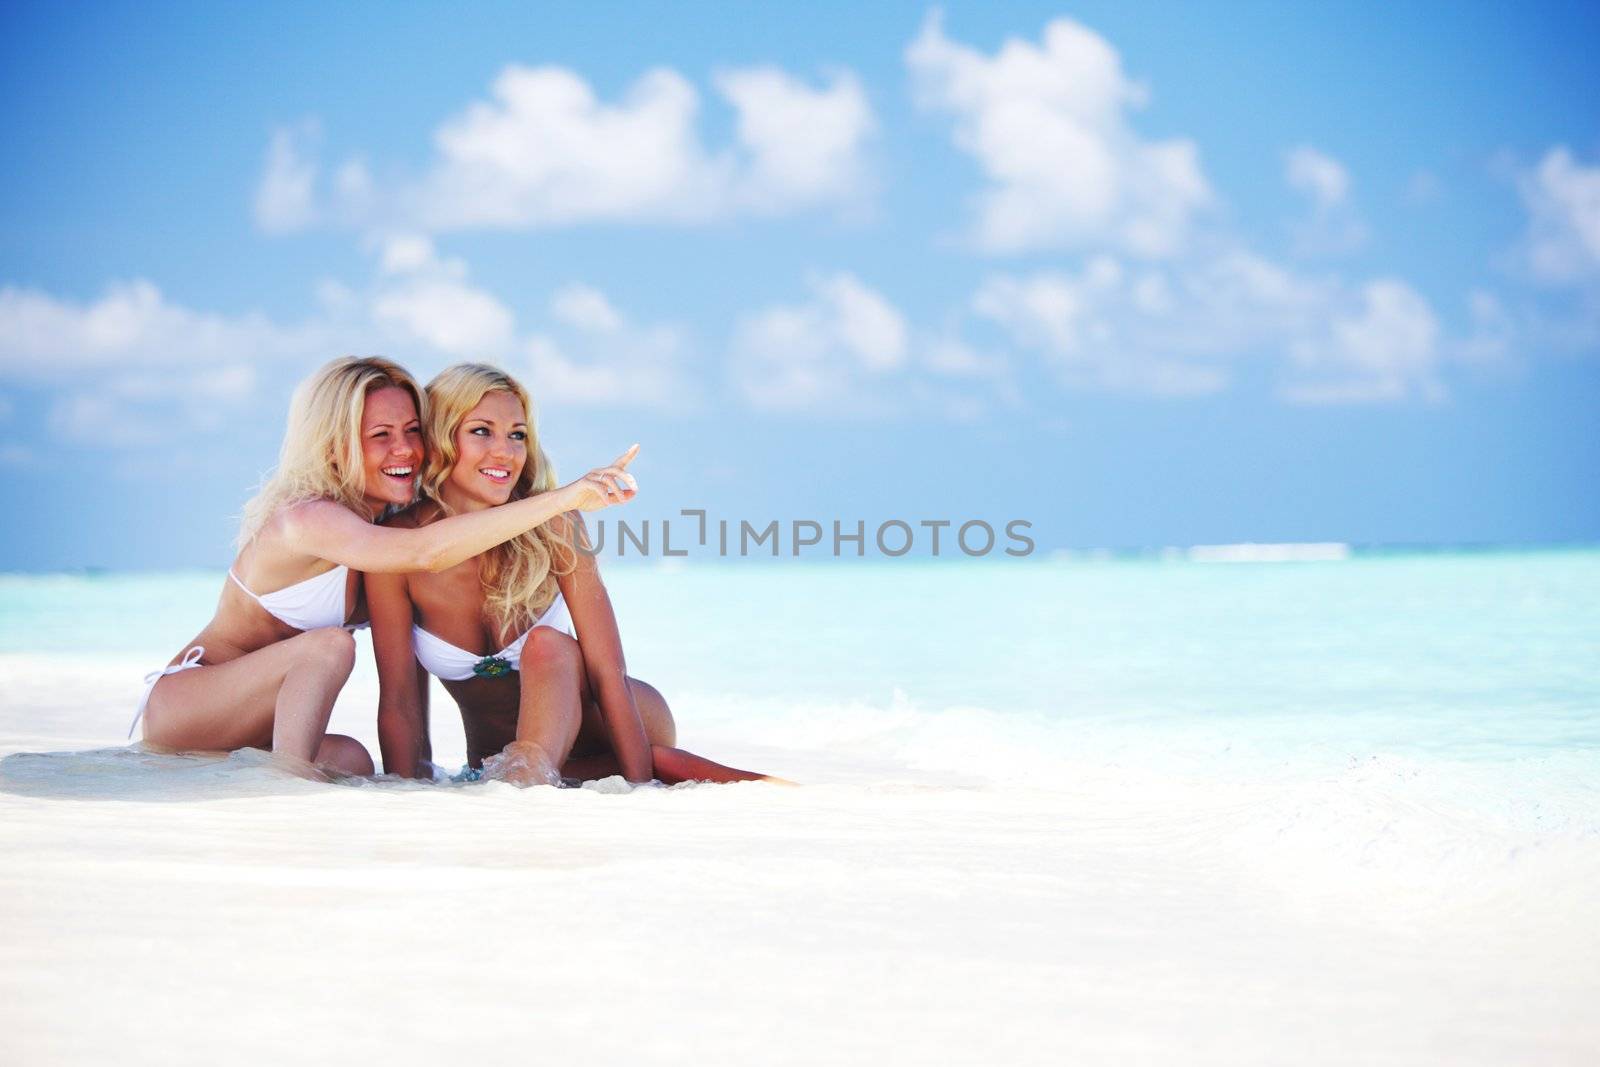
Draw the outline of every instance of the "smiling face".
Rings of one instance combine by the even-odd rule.
[[[487,393],[465,417],[453,436],[457,458],[442,488],[443,494],[450,505],[459,511],[503,504],[508,501],[526,465],[528,432],[525,410],[516,396],[502,389]]]
[[[425,457],[421,427],[415,402],[409,391],[396,385],[373,389],[366,396],[362,415],[361,434],[364,480],[363,499],[377,512],[387,505],[405,506],[413,500],[416,476]]]

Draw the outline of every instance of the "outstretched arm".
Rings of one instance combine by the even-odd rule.
[[[639,450],[635,444],[611,465],[596,469],[566,486],[497,507],[448,517],[418,528],[375,526],[336,502],[315,500],[289,509],[282,518],[287,542],[310,556],[342,564],[370,575],[444,570],[571,510],[588,511],[631,500],[638,488],[626,468]]]
[[[623,776],[633,782],[649,781],[653,775],[651,748],[628,681],[623,651],[614,611],[600,576],[595,556],[578,550],[575,570],[557,580],[579,636],[585,671]],[[573,516],[556,521],[566,523],[562,529],[576,547],[582,535],[581,517]]]
[[[430,753],[421,673],[416,662],[412,644],[413,609],[403,574],[367,574],[365,578],[368,604],[372,623],[372,637],[380,684],[377,723],[384,772],[405,777],[426,776],[419,766]]]

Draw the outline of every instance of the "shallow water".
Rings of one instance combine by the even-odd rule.
[[[1361,557],[1318,563],[1204,565],[1174,560],[607,570],[632,669],[671,698],[686,748],[809,783],[523,791],[503,785],[306,781],[264,753],[172,757],[122,743],[143,673],[180,651],[216,600],[221,574],[0,577],[0,841],[11,860],[0,872],[0,1058],[7,1062],[273,1060],[313,1049],[365,1056],[539,1055],[692,1059],[1227,1063],[1587,1063],[1600,1048],[1600,967],[1600,551]],[[373,747],[374,680],[365,650],[333,723]],[[447,695],[434,690],[435,758],[460,762],[463,743]],[[105,623],[86,654],[81,619]]]

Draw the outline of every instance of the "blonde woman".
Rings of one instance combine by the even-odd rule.
[[[145,742],[174,750],[231,750],[256,746],[353,774],[371,774],[372,762],[364,747],[351,738],[324,733],[335,699],[353,666],[354,644],[348,628],[364,616],[359,572],[441,571],[572,509],[593,510],[630,498],[637,486],[624,469],[635,451],[561,489],[525,499],[513,508],[460,516],[418,530],[374,526],[381,511],[412,502],[417,472],[426,456],[422,431],[426,398],[409,372],[382,358],[341,358],[328,363],[295,391],[278,466],[245,510],[234,559],[213,618],[164,671],[153,672],[134,725],[142,718]]]
[[[368,589],[380,683],[379,736],[386,772],[409,776],[427,773],[427,726],[416,664],[439,676],[462,710],[470,766],[524,784],[558,784],[562,777],[591,778],[620,773],[631,781],[750,780],[765,776],[727,768],[674,748],[675,726],[665,701],[655,689],[628,676],[613,610],[593,557],[577,549],[578,518],[571,514],[551,520],[456,566],[430,573],[369,575]],[[537,440],[531,403],[524,388],[502,370],[479,364],[460,364],[444,371],[428,385],[430,452],[416,508],[394,519],[395,524],[424,531],[469,515],[492,514],[546,494],[556,479],[553,468]]]

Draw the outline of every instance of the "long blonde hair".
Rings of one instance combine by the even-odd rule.
[[[431,445],[419,489],[420,495],[433,502],[444,516],[452,513],[441,492],[458,458],[455,436],[471,411],[491,392],[504,391],[514,396],[522,405],[528,427],[527,460],[509,496],[512,501],[554,489],[557,485],[555,469],[539,443],[533,406],[526,389],[506,372],[487,364],[459,363],[440,372],[426,387],[428,401],[427,436]],[[557,577],[571,573],[577,562],[572,540],[552,523],[545,523],[483,553],[479,575],[485,596],[485,613],[502,633],[525,631],[553,601],[558,592]]]
[[[281,508],[313,499],[330,499],[364,515],[364,467],[360,428],[367,395],[379,388],[398,387],[410,392],[424,426],[427,418],[426,395],[406,369],[382,357],[340,357],[328,363],[297,387],[291,400],[286,431],[278,464],[244,508],[237,544],[242,549]]]

